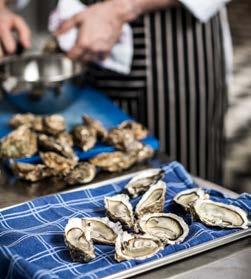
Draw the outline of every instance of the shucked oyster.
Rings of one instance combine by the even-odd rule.
[[[149,169],[133,177],[125,187],[125,188],[130,195],[134,198],[141,194],[145,193],[150,187],[151,186],[155,184],[164,177],[164,171],[161,169]]]
[[[43,118],[43,128],[44,132],[49,134],[52,135],[56,135],[64,131],[65,131],[65,124],[64,117],[60,115],[55,114],[53,115],[47,116]]]
[[[174,197],[174,201],[178,204],[182,206],[185,210],[189,210],[194,202],[199,199],[208,199],[209,197],[209,195],[204,192],[201,188],[193,188],[195,189],[191,189],[183,191],[179,193]]]
[[[94,129],[96,132],[98,137],[102,139],[105,139],[107,136],[108,132],[104,127],[99,121],[95,120],[89,116],[87,115],[83,115],[82,118],[84,122],[85,125],[90,127]]]
[[[83,184],[91,182],[94,178],[96,174],[96,167],[90,163],[84,162],[85,163],[80,163],[64,178],[65,182],[69,185]]]
[[[128,228],[132,228],[134,226],[134,222],[133,209],[128,196],[124,194],[121,194],[110,197],[105,197],[104,201],[105,203],[105,207],[108,215],[114,222],[118,221],[122,224]]]
[[[40,116],[36,116],[30,113],[25,113],[27,114],[17,114],[12,117],[9,123],[10,123],[10,126],[14,128],[18,128],[20,126],[24,125],[28,127],[37,132],[41,132],[43,128],[42,121],[42,117]]]
[[[136,140],[141,140],[145,138],[148,134],[148,130],[141,124],[131,120],[122,122],[119,126],[119,129],[123,129],[130,130],[132,131]]]
[[[97,134],[95,130],[91,127],[82,125],[79,125],[75,126],[72,132],[73,138],[75,143],[78,147],[84,151],[87,151],[94,147],[97,141]]]
[[[122,228],[119,222],[115,223],[111,222],[108,218],[84,218],[84,219],[88,225],[89,222],[91,225],[91,238],[92,238],[94,242],[103,244],[114,245],[117,237],[119,233],[122,233]]]
[[[13,131],[1,140],[0,149],[0,157],[5,158],[14,158],[29,157],[33,155],[37,152],[37,139],[36,134],[32,132],[29,128],[24,125],[17,128],[17,129]]]
[[[135,209],[135,212],[138,217],[140,217],[147,213],[154,213],[163,212],[165,200],[166,188],[166,183],[160,180],[157,183],[150,187],[148,191],[143,195],[141,199],[138,203]]]
[[[91,227],[89,223],[88,224],[83,220],[79,218],[73,218],[68,220],[68,222],[65,228],[65,243],[69,250],[71,257],[73,261],[82,262],[88,262],[93,259],[95,258],[93,240],[92,242],[91,235]]]
[[[188,226],[182,218],[174,214],[170,213],[154,213],[152,214],[146,214],[139,220],[138,224],[138,228],[141,232],[146,233],[158,238],[165,244],[174,244],[182,242],[188,234],[189,230]]]
[[[122,233],[124,234],[118,235],[118,236],[116,240],[115,249],[116,253],[115,256],[116,261],[120,262],[124,260],[128,260],[133,259],[142,260],[150,257],[154,255],[163,249],[164,247],[160,240],[159,239],[147,234],[141,235],[129,234],[126,232]]]
[[[192,206],[192,212],[195,217],[205,224],[211,226],[215,226],[223,228],[240,228],[244,229],[248,228],[248,221],[247,214],[245,211],[238,207],[208,200],[198,199]]]

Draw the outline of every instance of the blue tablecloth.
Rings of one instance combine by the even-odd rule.
[[[165,172],[165,177],[168,187],[165,206],[165,212],[173,212],[183,217],[188,224],[190,231],[188,236],[182,244],[168,246],[162,251],[148,260],[144,261],[133,260],[117,263],[114,259],[114,247],[103,245],[96,245],[95,251],[96,255],[96,259],[86,264],[77,263],[73,263],[64,242],[64,228],[69,218],[76,217],[84,217],[105,216],[103,197],[120,193],[127,181],[125,180],[94,189],[87,189],[69,193],[58,194],[40,198],[34,200],[13,208],[0,212],[0,278],[76,278],[101,278],[117,272],[122,271],[143,263],[147,261],[151,261],[190,247],[227,235],[234,233],[238,229],[230,229],[210,228],[198,222],[192,222],[190,216],[179,207],[172,202],[174,195],[181,191],[195,186],[190,176],[182,166],[176,162],[164,166]],[[251,196],[247,194],[243,194],[237,200],[224,197],[224,195],[215,191],[208,191],[213,200],[235,205],[239,206],[251,214]],[[137,198],[132,201],[135,206]]]

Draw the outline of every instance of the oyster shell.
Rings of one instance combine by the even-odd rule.
[[[109,217],[114,221],[116,222],[118,221],[126,227],[129,228],[133,228],[134,224],[134,222],[133,209],[128,196],[124,194],[120,194],[110,197],[105,197],[104,201],[105,203],[105,208]]]
[[[141,232],[146,233],[158,238],[165,244],[172,244],[181,243],[185,239],[188,234],[189,230],[188,226],[182,218],[174,214],[170,213],[155,213],[151,214],[146,214],[139,220],[138,224],[138,228]]]
[[[240,228],[244,229],[248,228],[248,222],[247,213],[243,210],[237,206],[229,205],[209,200],[204,200],[198,199],[192,206],[192,210],[193,216],[199,219],[200,221],[209,226],[215,226],[223,228]]]
[[[124,234],[118,235],[118,236],[116,240],[115,249],[116,253],[115,256],[115,260],[119,262],[126,260],[134,259],[141,260],[151,257],[163,249],[164,247],[160,240],[159,239],[147,234],[141,235],[129,234],[126,232],[122,233]]]
[[[137,162],[139,162],[140,163],[152,158],[154,155],[154,151],[152,147],[148,145],[144,145],[138,150],[137,151]]]
[[[30,130],[27,126],[24,125],[19,127],[15,130],[8,134],[6,137],[2,138],[0,145],[0,157],[5,158],[14,158],[29,157],[33,155],[37,152],[37,137],[35,133]]]
[[[133,177],[125,187],[125,188],[130,195],[131,196],[134,198],[146,192],[150,187],[151,186],[155,184],[164,177],[165,172],[161,169],[149,169]]]
[[[89,163],[85,162],[83,163],[79,163],[65,178],[65,182],[69,185],[83,184],[91,182],[95,177],[96,173],[96,167]]]
[[[79,218],[73,218],[68,220],[68,222],[65,228],[65,243],[69,250],[71,257],[73,261],[82,262],[88,262],[93,259],[95,258],[94,247],[93,242],[91,238],[91,229],[90,224],[85,224],[87,223]]]
[[[64,131],[65,131],[65,124],[64,117],[60,115],[55,114],[53,115],[47,116],[43,118],[43,131],[51,135],[56,135]]]
[[[189,210],[191,206],[196,200],[201,199],[208,199],[209,197],[209,195],[204,192],[201,188],[193,188],[195,189],[191,189],[183,191],[179,193],[174,197],[174,201],[178,204],[182,206],[185,210]]]
[[[122,152],[118,151],[116,152],[106,153],[102,153],[96,156],[90,160],[92,164],[96,165],[95,166],[107,171],[112,172],[120,172],[129,168],[136,162],[136,158],[132,156],[129,154]]]
[[[140,140],[144,139],[148,134],[149,133],[147,129],[141,124],[131,120],[128,120],[123,122],[119,125],[119,129],[123,129],[130,130],[132,131],[135,138],[135,139]]]
[[[96,132],[98,137],[102,139],[105,139],[107,137],[108,133],[108,132],[100,122],[94,119],[87,115],[83,115],[82,118],[85,125],[90,127],[94,129]]]
[[[135,214],[136,212],[137,217],[140,217],[147,213],[154,213],[163,212],[165,200],[166,188],[166,183],[160,180],[157,183],[150,187],[148,191],[143,195],[141,199],[138,203],[135,209]]]
[[[103,244],[114,245],[117,237],[119,233],[122,233],[122,228],[119,222],[115,223],[111,222],[108,218],[83,218],[86,222],[91,224],[91,229],[92,227],[91,234],[91,238],[92,238],[94,242]]]
[[[11,127],[16,128],[20,127],[20,126],[24,125],[28,127],[37,132],[41,132],[43,128],[42,121],[42,117],[38,116],[36,116],[30,113],[25,113],[27,114],[17,114],[12,117],[9,123]]]
[[[55,137],[57,141],[58,141],[62,144],[64,145],[65,144],[72,147],[73,145],[73,140],[72,135],[67,132],[62,132],[60,133]]]
[[[72,132],[73,138],[75,143],[78,147],[84,151],[87,151],[94,147],[97,141],[97,136],[96,131],[92,128],[87,126],[81,125],[77,125],[79,126],[75,126]]]

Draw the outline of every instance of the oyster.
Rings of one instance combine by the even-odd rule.
[[[133,177],[125,187],[125,188],[130,195],[134,198],[141,194],[145,193],[150,187],[150,186],[155,184],[164,177],[165,172],[161,169],[149,169]]]
[[[37,152],[37,138],[35,133],[30,130],[27,126],[23,125],[22,125],[15,130],[8,134],[6,137],[2,138],[0,145],[0,157],[5,158],[14,158],[29,157],[33,155]]]
[[[105,197],[104,201],[105,203],[105,207],[108,215],[114,222],[118,221],[126,227],[128,228],[132,228],[134,226],[134,222],[133,209],[128,196],[124,194],[121,194],[110,197]]]
[[[133,132],[135,139],[140,140],[144,139],[148,134],[149,133],[147,129],[141,124],[131,120],[122,122],[119,126],[119,129],[123,129],[130,130]]]
[[[118,235],[118,236],[116,240],[115,249],[116,253],[115,256],[115,260],[119,262],[126,260],[134,259],[141,260],[148,258],[154,255],[163,249],[164,247],[160,240],[159,239],[147,234],[141,235],[129,234],[126,232],[122,233],[124,234]]]
[[[209,195],[204,192],[201,188],[193,188],[195,189],[191,189],[183,191],[179,193],[174,197],[174,201],[178,204],[182,206],[185,210],[189,210],[191,206],[196,200],[201,199],[208,199],[209,197]]]
[[[25,113],[27,114],[17,114],[12,117],[9,123],[11,127],[16,128],[17,128],[20,126],[24,125],[30,128],[35,131],[39,132],[42,131],[43,127],[42,122],[42,117],[38,116],[36,116],[30,113]]]
[[[61,142],[60,143],[64,145],[64,144],[72,147],[73,145],[73,140],[72,135],[67,132],[62,132],[60,133],[55,137],[57,141]]]
[[[83,163],[79,163],[65,178],[65,182],[69,185],[83,184],[91,182],[95,177],[96,173],[96,167],[89,163],[85,162]]]
[[[125,170],[129,168],[136,162],[136,158],[135,157],[123,152],[118,151],[116,152],[106,153],[102,153],[96,156],[90,160],[92,164],[96,165],[95,166],[107,171],[112,172],[119,172]]]
[[[223,228],[240,228],[244,229],[248,228],[248,222],[247,213],[239,207],[222,203],[216,202],[210,200],[206,200],[198,199],[192,206],[192,210],[193,216],[199,219],[200,221],[209,226],[215,226]]]
[[[43,131],[51,135],[56,135],[64,131],[65,131],[65,124],[64,117],[60,115],[55,114],[53,115],[47,116],[43,118]]]
[[[77,161],[76,159],[72,159],[66,158],[54,152],[42,152],[41,151],[40,156],[43,162],[46,166],[52,170],[53,170],[56,175],[66,175],[77,165]]]
[[[37,165],[25,163],[12,163],[11,166],[11,168],[13,172],[18,178],[26,180],[32,182],[36,182],[43,179],[54,175],[53,171],[44,165],[40,164],[35,164]]]
[[[89,222],[88,224],[83,220],[79,218],[73,218],[68,220],[68,222],[65,228],[65,243],[69,250],[71,257],[73,261],[84,262],[88,262],[93,259],[95,258],[94,247],[93,242],[91,238],[91,228]]]
[[[95,120],[89,116],[87,115],[83,115],[82,118],[84,122],[85,125],[90,127],[94,129],[96,132],[98,137],[102,139],[105,139],[107,136],[108,132],[104,127],[99,121]]]
[[[75,126],[72,132],[73,138],[75,143],[78,147],[84,151],[87,151],[94,147],[97,141],[97,136],[96,131],[92,128],[87,126],[81,125],[77,125],[79,126]]]
[[[118,234],[122,232],[122,228],[119,222],[115,223],[111,222],[108,218],[83,218],[86,222],[91,224],[91,229],[92,227],[91,233],[91,237],[93,241],[98,243],[105,244],[114,245]]]
[[[154,151],[152,147],[148,145],[144,145],[138,150],[137,151],[137,162],[139,162],[140,163],[152,158],[154,155]]]
[[[135,209],[135,214],[136,212],[137,217],[140,217],[147,213],[154,213],[163,212],[165,200],[166,188],[166,183],[160,180],[157,183],[150,187],[148,191],[143,195],[141,199],[138,203]]]
[[[158,238],[165,244],[172,244],[181,243],[185,239],[188,234],[189,230],[188,226],[182,218],[174,214],[170,213],[155,213],[151,214],[146,214],[139,220],[138,224],[138,228],[141,232],[150,234]]]

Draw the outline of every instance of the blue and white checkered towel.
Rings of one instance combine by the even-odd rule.
[[[0,212],[0,278],[34,278],[38,279],[53,278],[101,278],[133,267],[141,264],[147,261],[151,261],[190,247],[236,232],[236,229],[229,229],[225,230],[217,228],[210,228],[198,222],[191,222],[190,216],[179,207],[172,202],[174,195],[181,191],[195,186],[190,176],[180,164],[174,162],[164,167],[166,174],[164,180],[168,183],[168,188],[165,206],[165,212],[172,212],[184,217],[189,226],[190,232],[184,243],[171,246],[167,246],[164,250],[146,261],[142,261],[132,260],[119,263],[115,262],[114,257],[114,246],[96,245],[96,259],[86,264],[77,263],[73,263],[64,242],[64,228],[69,218],[76,217],[105,216],[103,197],[120,193],[127,181],[123,180],[118,183],[110,184],[94,189],[87,189],[74,192],[53,195],[36,199],[13,208]],[[251,196],[247,194],[243,194],[237,199],[232,199],[224,197],[221,193],[214,191],[209,191],[212,199],[218,201],[239,206],[251,214]],[[137,200],[132,201],[135,204]]]

